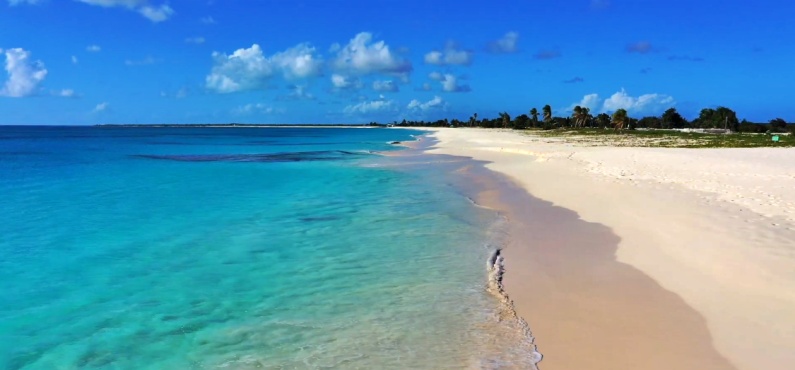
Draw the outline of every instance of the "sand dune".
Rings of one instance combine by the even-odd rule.
[[[517,238],[506,251],[506,289],[535,333],[539,351],[545,355],[540,369],[695,369],[722,368],[784,370],[795,364],[795,190],[795,149],[681,149],[584,147],[509,131],[470,129],[435,129],[433,134],[440,142],[430,152],[464,156],[491,162],[486,168],[507,175],[531,195],[573,212],[587,225],[601,225],[616,236],[615,249],[588,247],[587,227],[581,225],[558,232],[569,235],[559,241],[546,236],[546,248],[534,244],[534,236],[517,229]],[[541,235],[552,226],[543,227],[525,211],[534,207],[502,199],[503,206]],[[668,355],[683,356],[657,367],[651,361],[655,348]],[[602,260],[606,254],[617,264],[582,264],[597,259],[594,250]],[[546,290],[551,296],[539,302],[536,292]],[[687,345],[673,345],[671,341],[681,342],[688,337]],[[672,296],[656,292],[655,285]],[[605,284],[592,284],[595,279]]]

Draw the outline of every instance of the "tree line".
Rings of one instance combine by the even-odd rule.
[[[788,123],[780,118],[773,119],[766,123],[757,123],[738,119],[736,112],[726,107],[708,108],[702,109],[698,117],[690,121],[686,119],[674,108],[669,108],[659,116],[647,116],[639,118],[630,117],[626,109],[618,109],[610,115],[605,113],[593,114],[588,107],[575,106],[568,117],[553,116],[551,105],[545,105],[540,111],[534,107],[526,114],[522,114],[512,118],[508,112],[499,113],[496,118],[479,118],[477,112],[466,121],[455,119],[442,119],[434,121],[410,120],[394,121],[389,125],[409,127],[468,127],[526,129],[532,128],[548,130],[562,128],[595,128],[621,130],[627,129],[632,130],[639,128],[660,129],[682,129],[687,128],[710,129],[724,129],[736,132],[765,133],[765,132],[776,133],[795,132],[795,123]],[[385,125],[373,121],[370,125]]]

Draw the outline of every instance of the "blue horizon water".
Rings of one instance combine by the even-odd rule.
[[[485,264],[490,252],[488,229],[499,220],[495,214],[478,208],[450,188],[440,167],[394,163],[373,153],[397,149],[388,141],[409,140],[419,131],[378,129],[296,128],[114,128],[92,127],[0,127],[0,205],[6,220],[0,224],[0,290],[5,302],[0,308],[0,367],[5,369],[346,368],[527,368],[532,361],[510,323],[500,321],[500,303],[487,293]]]

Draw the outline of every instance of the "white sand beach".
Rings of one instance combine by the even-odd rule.
[[[542,370],[605,369],[699,369],[790,370],[795,362],[795,149],[767,148],[743,149],[695,149],[590,147],[504,130],[464,129],[434,129],[432,134],[439,142],[429,153],[457,155],[489,162],[485,167],[505,175],[544,204],[532,204],[500,198],[498,194],[484,194],[481,200],[502,206],[515,225],[511,244],[505,249],[506,265],[505,286],[519,313],[528,322],[544,359],[539,365]],[[556,231],[552,219],[536,220],[538,207],[557,207],[561,219],[573,216],[582,225]]]

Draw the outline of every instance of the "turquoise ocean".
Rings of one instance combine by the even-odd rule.
[[[380,154],[403,149],[388,142],[411,140],[422,132],[390,129],[304,128],[0,127],[0,369],[458,369],[533,368],[533,352],[521,322],[509,314],[500,298],[489,292],[487,262],[499,245],[501,216],[472,204],[453,178],[455,166],[429,156],[385,156]]]

